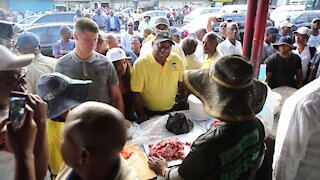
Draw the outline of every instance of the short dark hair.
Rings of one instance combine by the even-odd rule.
[[[183,41],[182,46],[182,50],[183,48],[184,53],[186,56],[189,55],[193,54],[195,51],[198,44],[198,43],[194,38],[190,37],[186,37]]]
[[[74,28],[76,33],[80,34],[86,31],[93,32],[93,33],[97,33],[99,32],[99,28],[97,24],[92,20],[88,18],[80,18],[76,21]]]

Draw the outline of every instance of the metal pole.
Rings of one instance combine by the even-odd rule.
[[[255,29],[254,36],[252,44],[252,48],[251,59],[256,77],[258,76],[261,59],[262,50],[263,46],[264,36],[266,25],[267,18],[269,5],[269,0],[259,0],[258,2],[257,11],[257,15],[254,28]]]
[[[257,8],[257,1],[259,0],[248,0],[247,3],[247,12],[245,28],[244,34],[243,47],[243,55],[248,58],[250,59],[251,54],[252,42],[254,31],[254,25]]]

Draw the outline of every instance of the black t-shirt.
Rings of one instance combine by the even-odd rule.
[[[191,151],[180,166],[178,170],[179,174],[183,179],[188,180],[200,179],[203,180],[228,179],[250,179],[252,172],[259,168],[260,162],[262,162],[265,148],[264,143],[265,134],[263,125],[259,119],[243,122],[223,122],[218,124],[212,125],[210,129],[205,133],[197,138],[191,147]]]
[[[292,87],[297,88],[297,85],[295,80],[295,76],[298,69],[302,69],[302,67],[301,60],[299,56],[293,53],[292,53],[290,58],[283,58],[278,54],[280,53],[275,53],[267,58],[265,62],[266,65],[267,63],[267,72],[272,72],[271,78],[269,80],[268,84],[271,88],[275,88],[283,86],[288,86]]]

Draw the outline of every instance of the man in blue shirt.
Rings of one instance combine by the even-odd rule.
[[[109,13],[110,16],[107,19],[107,23],[106,21],[107,27],[107,31],[109,32],[113,31],[116,32],[120,32],[121,28],[120,21],[118,17],[113,15],[115,14],[114,13],[112,9]]]
[[[75,42],[72,38],[71,40],[72,34],[72,30],[67,26],[61,26],[59,30],[61,38],[61,39],[55,42],[52,47],[52,53],[54,57],[58,59],[59,58],[73,50],[75,47]]]
[[[101,14],[101,10],[100,9],[96,11],[98,12],[92,17],[93,22],[94,20],[98,26],[100,30],[106,30],[106,18]]]

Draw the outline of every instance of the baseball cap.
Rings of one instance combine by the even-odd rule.
[[[5,46],[1,45],[0,46],[0,55],[1,53],[0,60],[0,71],[13,70],[15,69],[24,67],[30,64],[32,61],[34,57],[34,54],[25,54],[18,56],[14,54],[8,49]]]
[[[170,27],[170,29],[169,30],[172,35],[180,35],[181,33],[178,29],[174,27]]]
[[[310,36],[310,32],[309,28],[305,27],[302,27],[298,28],[295,32],[294,30],[293,34],[297,34],[306,35]]]
[[[18,36],[17,43],[18,49],[26,51],[32,51],[36,48],[40,46],[40,44],[39,40],[36,36],[31,33],[27,32],[23,33]]]
[[[265,34],[271,34],[277,36],[279,36],[279,32],[277,28],[273,26],[270,26],[266,28]]]
[[[106,56],[109,61],[113,62],[124,59],[131,59],[131,57],[127,57],[125,51],[123,49],[119,48],[113,48],[111,49],[107,52]]]
[[[167,25],[169,28],[170,24],[167,18],[161,17],[159,18],[155,21],[154,27],[155,27],[161,24]]]
[[[67,26],[61,26],[59,30],[60,34],[67,33],[71,33],[72,32],[71,28],[70,28]]]
[[[287,21],[283,22],[280,26],[280,28],[287,27],[291,27],[295,24],[293,24]]]
[[[170,41],[173,45],[175,44],[172,39],[172,36],[169,31],[163,30],[164,31],[160,31],[156,36],[154,41],[157,42],[161,42],[159,43],[166,41]]]
[[[92,82],[91,80],[80,80],[72,79],[60,73],[52,73],[41,76],[37,84],[36,92],[43,100],[47,102],[48,106],[48,118],[52,119],[57,117],[74,107],[82,103],[86,100],[89,91],[89,87]]]

